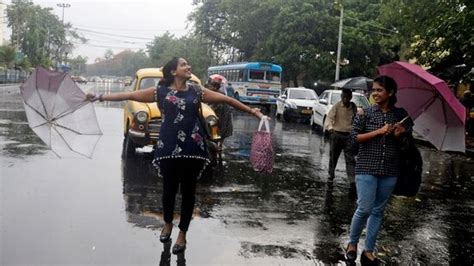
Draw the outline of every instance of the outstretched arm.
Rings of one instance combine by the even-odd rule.
[[[233,98],[224,95],[220,93],[215,92],[205,88],[202,88],[203,96],[203,101],[207,103],[224,103],[230,105],[235,108],[242,111],[249,113],[255,116],[260,119],[264,116],[260,111],[258,108],[251,108],[248,106],[240,102]]]
[[[155,95],[156,87],[151,87],[149,88],[131,92],[124,92],[114,93],[103,95],[97,95],[93,93],[89,93],[86,95],[86,99],[92,102],[99,100],[100,101],[116,101],[131,100],[141,102],[146,102],[150,103],[155,101]]]

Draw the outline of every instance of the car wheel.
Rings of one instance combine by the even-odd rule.
[[[122,156],[125,158],[131,158],[135,156],[136,149],[138,146],[133,142],[128,134],[127,133],[124,139],[123,144]]]
[[[285,112],[284,110],[283,115],[283,117],[286,122],[291,122],[291,118],[288,113],[289,112]]]

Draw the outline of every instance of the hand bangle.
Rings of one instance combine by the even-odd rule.
[[[103,94],[100,94],[99,97],[99,102],[103,102]]]

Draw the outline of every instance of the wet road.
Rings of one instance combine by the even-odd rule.
[[[342,155],[338,166],[334,187],[325,186],[329,148],[319,134],[310,130],[310,125],[272,121],[276,162],[273,176],[262,176],[253,172],[248,163],[248,158],[252,132],[256,129],[258,121],[240,113],[234,113],[234,135],[227,140],[224,154],[225,166],[216,172],[213,179],[201,181],[198,187],[197,205],[188,236],[188,246],[184,256],[169,255],[169,246],[164,246],[158,240],[161,226],[161,180],[150,165],[151,157],[145,152],[133,160],[122,160],[122,111],[117,103],[96,105],[97,116],[104,134],[97,146],[92,160],[80,157],[59,159],[47,149],[28,127],[17,86],[0,88],[0,162],[1,166],[0,191],[0,265],[51,265],[55,264],[136,265],[178,264],[199,265],[247,264],[260,265],[313,265],[319,263],[343,264],[341,247],[345,245],[355,202],[349,197]],[[425,162],[422,189],[416,199],[392,198],[388,207],[378,243],[378,254],[385,262],[403,264],[411,263],[473,265],[473,221],[474,211],[473,180],[474,160],[460,155],[448,154],[421,147],[421,151]],[[113,87],[98,87],[93,90],[121,90]],[[178,231],[175,226],[172,238],[176,237]],[[92,85],[87,85],[84,90],[91,89]]]

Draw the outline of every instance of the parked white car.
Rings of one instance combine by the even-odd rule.
[[[325,90],[320,96],[318,101],[314,105],[312,109],[311,125],[313,128],[317,126],[323,127],[323,133],[327,125],[326,119],[327,115],[334,104],[341,100],[341,96],[342,90]],[[370,104],[367,98],[361,93],[353,92],[352,99],[351,101],[355,103],[359,110],[361,107],[362,109],[368,107]]]
[[[317,94],[312,90],[307,88],[301,87],[295,88],[291,87],[285,89],[283,93],[277,98],[276,109],[276,116],[278,120],[282,115],[285,121],[290,121],[293,119],[305,119],[307,120],[311,118],[313,105],[317,102],[318,98]]]

